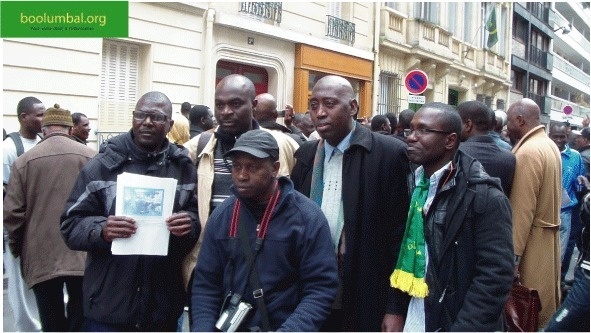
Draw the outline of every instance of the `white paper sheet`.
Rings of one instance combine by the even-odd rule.
[[[112,255],[157,255],[166,256],[168,252],[169,237],[171,233],[167,230],[165,219],[172,214],[177,182],[175,178],[163,178],[127,173],[123,173],[117,176],[117,190],[116,215],[134,218],[137,224],[136,233],[129,238],[117,238],[112,241],[111,249]]]

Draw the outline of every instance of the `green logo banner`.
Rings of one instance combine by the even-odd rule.
[[[40,38],[63,37],[128,37],[128,1],[1,1],[0,6],[0,38],[16,38],[29,37]]]

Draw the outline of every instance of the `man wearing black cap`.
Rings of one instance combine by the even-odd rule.
[[[252,129],[262,129],[253,116],[253,111],[257,104],[254,83],[243,75],[233,74],[225,77],[218,83],[215,90],[214,113],[219,126],[216,127],[214,132],[203,132],[183,145],[189,149],[189,156],[197,165],[197,185],[199,218],[203,230],[211,212],[227,198],[231,195],[230,188],[232,184],[231,173],[231,161],[224,157],[224,153],[233,148],[237,138]],[[277,142],[279,149],[279,165],[278,176],[288,176],[295,163],[294,154],[299,145],[290,137],[279,132],[270,132]],[[197,260],[197,255],[200,244],[200,239],[192,252],[186,258],[184,264],[184,275],[186,286],[190,285],[189,281]]]
[[[286,177],[277,178],[279,167],[279,146],[271,133],[261,130],[251,130],[239,137],[232,149],[225,153],[225,157],[232,159],[232,195],[215,209],[209,219],[200,252],[192,287],[192,331],[226,331],[233,316],[231,312],[234,307],[247,308],[252,305],[251,313],[237,330],[247,330],[257,327],[265,331],[317,331],[328,315],[337,291],[337,268],[327,221],[319,206],[293,188],[293,183]],[[224,310],[229,313],[228,317],[219,314]],[[250,267],[249,257],[254,258]]]
[[[82,309],[82,284],[86,257],[85,253],[68,249],[61,236],[59,227],[60,215],[72,188],[82,167],[96,154],[94,150],[71,139],[73,122],[69,111],[61,108],[57,104],[45,112],[42,122],[44,138],[41,142],[26,152],[15,161],[10,178],[7,195],[4,201],[4,225],[8,231],[10,251],[17,257],[21,257],[23,277],[28,287],[33,289],[37,303],[43,331],[79,331],[83,320]],[[64,307],[64,284],[68,291],[67,316]]]

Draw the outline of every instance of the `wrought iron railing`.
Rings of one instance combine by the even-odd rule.
[[[280,24],[282,17],[282,2],[241,2],[240,12],[249,14],[266,19],[272,20]]]
[[[351,22],[329,15],[327,15],[327,29],[326,36],[335,38],[347,41],[354,45],[355,39],[355,24]]]
[[[548,5],[542,2],[527,2],[527,10],[531,13],[541,21],[545,23],[549,23],[549,19],[550,7],[546,7]]]

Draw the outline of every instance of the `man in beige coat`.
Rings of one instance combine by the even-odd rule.
[[[231,177],[231,162],[222,155],[233,148],[236,139],[245,132],[254,129],[262,129],[253,116],[253,111],[257,104],[254,83],[243,75],[233,74],[221,80],[216,87],[214,113],[219,126],[215,128],[213,133],[210,131],[199,134],[183,145],[189,150],[189,157],[197,164],[197,186],[199,218],[203,231],[210,213],[230,195]],[[279,148],[279,157],[280,167],[277,176],[289,176],[295,162],[294,154],[298,147],[298,143],[286,134],[276,131],[269,131],[277,141]],[[203,232],[193,250],[185,259],[183,265],[184,281],[190,294],[192,282],[191,278],[197,259],[203,236]]]
[[[510,200],[513,212],[513,238],[516,261],[516,270],[523,285],[536,289],[539,293],[542,305],[539,324],[541,328],[545,326],[560,304],[560,255],[559,236],[561,197],[561,158],[558,149],[545,132],[544,126],[540,124],[540,110],[533,100],[523,99],[509,106],[507,129],[511,140],[514,145],[513,152],[516,157],[515,175]]]
[[[43,331],[79,331],[83,320],[82,307],[82,281],[84,273],[86,253],[68,249],[60,233],[60,216],[80,170],[96,153],[94,149],[78,143],[70,137],[73,124],[70,112],[61,108],[56,104],[54,108],[48,108],[42,121],[42,129],[45,137],[40,143],[17,158],[13,165],[3,208],[4,224],[9,234],[9,247],[15,257],[21,257],[22,273],[27,286],[33,289],[37,303]],[[68,291],[67,316],[64,307],[64,284]]]

